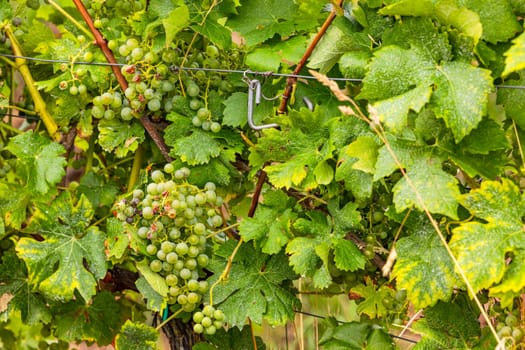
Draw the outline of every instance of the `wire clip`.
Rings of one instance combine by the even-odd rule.
[[[245,71],[243,80],[248,84],[248,92],[247,117],[248,124],[251,129],[256,130],[260,130],[270,128],[278,128],[279,126],[278,124],[274,123],[258,125],[255,124],[253,119],[254,103],[257,105],[261,103],[262,92],[261,89],[261,82],[257,79],[250,79],[245,75],[250,71]]]

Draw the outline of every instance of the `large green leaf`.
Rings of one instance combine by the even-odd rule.
[[[246,40],[247,45],[251,46],[263,42],[277,34],[284,38],[288,36],[297,30],[305,29],[314,27],[318,24],[307,17],[301,16],[298,6],[295,2],[282,2],[278,0],[250,0],[242,2],[238,15],[229,18],[226,25],[241,33]]]
[[[220,153],[222,149],[220,142],[215,139],[209,132],[194,130],[192,134],[176,141],[171,152],[170,153],[179,157],[183,161],[191,165],[196,165],[208,163],[213,158],[217,157]]]
[[[408,298],[414,305],[418,309],[433,305],[439,300],[449,300],[454,290],[458,285],[458,277],[455,272],[452,260],[433,228],[430,224],[425,222],[413,227],[411,235],[400,239],[396,244],[397,260],[392,272],[392,278],[396,278],[396,285],[398,289],[406,289]],[[424,250],[424,254],[420,253]]]
[[[450,242],[450,246],[467,278],[476,292],[487,288],[496,293],[517,292],[525,286],[525,268],[522,263],[524,255],[525,244],[522,218],[525,211],[525,202],[518,187],[509,180],[503,179],[499,181],[484,181],[479,188],[461,196],[459,201],[477,219],[466,222],[455,228]],[[507,260],[510,255],[512,259]]]
[[[223,310],[230,325],[242,327],[247,317],[259,325],[264,319],[273,325],[283,324],[294,317],[294,310],[300,307],[300,303],[291,290],[289,283],[297,277],[289,266],[287,256],[281,253],[269,256],[254,249],[250,243],[245,243],[239,249],[232,264],[228,279],[222,281],[216,285],[213,291],[213,303]],[[230,241],[217,250],[208,268],[215,275],[210,282],[213,283],[222,273],[230,256],[235,248],[236,242]]]
[[[67,191],[51,203],[39,204],[36,209],[27,228],[26,232],[43,236],[43,241],[25,237],[19,240],[16,247],[18,254],[27,264],[29,275],[29,282],[49,298],[62,301],[73,299],[76,289],[87,302],[94,295],[96,290],[97,280],[105,276],[106,270],[106,258],[104,252],[104,235],[94,226],[90,226],[93,210],[88,200],[82,195],[76,204]]]
[[[490,71],[473,67],[469,64],[460,62],[449,62],[437,68],[438,74],[435,81],[436,89],[432,97],[433,109],[437,116],[443,119],[454,135],[456,142],[460,141],[474,129],[480,122],[486,111],[489,93],[492,91],[492,79],[490,75]]]
[[[11,139],[6,149],[15,155],[19,159],[19,163],[24,167],[25,172],[25,182],[29,186],[28,190],[40,193],[46,193],[61,180],[65,173],[66,159],[62,156],[65,151],[61,145],[53,142],[47,138],[38,134],[28,131]],[[20,174],[24,174],[21,170]]]

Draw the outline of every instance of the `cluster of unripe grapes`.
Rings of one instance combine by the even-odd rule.
[[[220,116],[208,109],[208,93],[214,89],[220,94],[227,95],[233,92],[233,84],[217,73],[203,71],[198,68],[225,69],[234,69],[240,61],[238,51],[233,50],[227,53],[220,51],[218,47],[204,39],[197,40],[189,45],[183,40],[176,40],[168,47],[159,48],[152,44],[151,38],[144,39],[144,33],[136,32],[138,27],[131,25],[133,18],[119,24],[113,19],[117,11],[123,18],[131,16],[137,11],[144,10],[144,1],[89,0],[85,4],[96,25],[103,32],[110,27],[113,32],[118,29],[123,35],[117,39],[110,35],[107,45],[122,65],[121,70],[128,84],[127,88],[122,92],[118,86],[104,87],[97,97],[102,97],[108,94],[120,95],[121,99],[119,106],[108,104],[97,104],[97,100],[93,100],[92,117],[99,119],[103,118],[108,119],[117,118],[127,121],[147,115],[154,120],[159,120],[167,113],[175,110],[191,119],[193,125],[205,131],[216,132],[221,130]],[[197,70],[187,71],[177,67],[186,67]],[[73,94],[79,93],[77,87],[72,87]]]
[[[518,344],[523,342],[524,338],[524,331],[519,318],[519,310],[515,310],[511,311],[503,312],[498,316],[498,322],[496,326],[497,333],[500,338],[506,342],[504,343],[512,347]]]
[[[154,170],[151,174],[151,182],[146,185],[144,189],[135,189],[131,194],[131,199],[120,200],[114,207],[116,217],[127,224],[136,227],[136,233],[145,249],[143,253],[148,262],[151,271],[163,277],[169,289],[168,304],[177,304],[184,312],[195,312],[194,318],[197,325],[195,331],[199,333],[206,332],[211,335],[221,326],[224,319],[222,312],[207,304],[202,311],[197,311],[209,289],[203,269],[209,264],[208,248],[208,236],[223,224],[223,220],[216,209],[223,204],[223,199],[216,194],[215,184],[208,182],[202,189],[186,181],[191,171],[187,168],[174,169],[173,164],[169,163],[164,166],[164,171]],[[201,319],[199,315],[204,315]]]

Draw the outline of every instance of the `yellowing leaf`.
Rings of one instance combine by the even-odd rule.
[[[95,226],[90,226],[90,221],[93,215],[93,210],[88,200],[83,196],[74,204],[68,192],[64,193],[49,205],[48,203],[38,205],[29,225],[24,231],[41,235],[45,239],[40,242],[32,238],[25,237],[20,239],[16,247],[18,254],[27,264],[30,283],[34,285],[45,295],[50,298],[63,301],[72,299],[76,289],[87,302],[95,293],[97,280],[105,276],[106,270],[106,258],[104,252],[104,236]]]
[[[400,239],[396,244],[396,250],[398,257],[392,272],[392,278],[396,278],[396,284],[398,289],[406,289],[408,298],[414,305],[418,309],[433,305],[439,300],[449,300],[454,290],[458,285],[458,278],[455,272],[453,263],[445,248],[434,230],[428,223],[416,227],[411,235]],[[420,253],[424,250],[424,254]]]
[[[375,171],[375,165],[377,161],[378,153],[378,145],[375,139],[371,136],[361,136],[349,145],[343,148],[340,153],[340,156],[344,154],[349,157],[357,158],[358,160],[352,164],[352,168],[354,169],[373,174]]]
[[[505,62],[505,68],[503,72],[502,71],[502,76],[506,76],[513,72],[521,70],[525,68],[525,33],[522,34],[512,41],[513,44],[507,52],[505,52],[506,59]]]
[[[500,181],[483,181],[480,188],[461,196],[460,202],[470,213],[480,220],[466,222],[455,228],[450,242],[450,246],[467,277],[476,292],[482,289],[490,289],[492,293],[500,294],[510,291],[517,291],[525,286],[523,259],[525,246],[524,229],[522,218],[525,211],[525,203],[518,187],[509,180],[504,179]]]

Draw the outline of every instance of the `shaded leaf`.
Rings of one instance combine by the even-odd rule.
[[[299,308],[301,304],[290,289],[289,282],[297,277],[289,266],[287,256],[283,254],[267,255],[255,250],[251,244],[245,243],[239,249],[233,262],[228,279],[220,282],[214,289],[213,296],[213,303],[223,310],[229,323],[233,326],[243,326],[247,316],[254,322],[260,324],[263,318],[273,325],[283,324],[294,317],[294,309]],[[236,242],[229,241],[222,245],[216,253],[208,268],[214,273],[211,283],[215,281],[223,271],[228,258],[235,247]],[[238,305],[243,305],[242,309]]]

